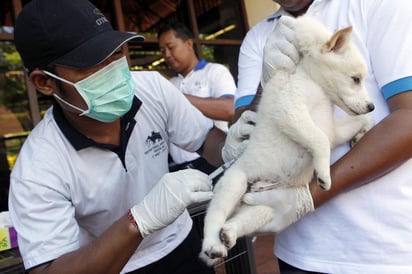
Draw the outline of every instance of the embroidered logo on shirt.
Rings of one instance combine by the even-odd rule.
[[[151,157],[154,158],[158,156],[162,153],[167,152],[167,147],[166,143],[163,139],[163,138],[159,132],[152,131],[150,135],[146,138],[145,143],[148,148],[145,152],[146,155],[151,153]]]
[[[152,145],[156,143],[161,141],[162,139],[162,137],[159,132],[156,132],[152,131],[151,135],[147,137],[146,142],[147,145]]]

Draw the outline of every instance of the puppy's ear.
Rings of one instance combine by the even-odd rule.
[[[324,45],[322,49],[322,52],[329,52],[334,51],[332,52],[338,53],[342,51],[349,42],[351,38],[352,28],[353,27],[349,26],[334,33],[330,39]]]

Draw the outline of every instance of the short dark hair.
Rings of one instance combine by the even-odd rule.
[[[187,26],[180,22],[170,22],[168,23],[167,23],[160,28],[157,35],[158,38],[164,33],[169,31],[172,30],[175,32],[176,37],[185,41],[189,39],[193,39],[194,37],[193,33],[192,33]]]

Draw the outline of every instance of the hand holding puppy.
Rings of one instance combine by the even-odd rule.
[[[252,133],[255,127],[256,121],[256,113],[252,111],[248,110],[243,112],[237,122],[230,127],[226,138],[224,147],[222,149],[222,159],[226,162],[236,159],[242,154],[246,147],[248,143],[250,134]]]
[[[264,48],[264,52],[262,72],[261,83],[262,87],[265,87],[265,85],[273,75],[274,72],[281,70],[291,73],[295,71],[296,66],[300,59],[295,31],[295,20],[287,16],[283,16],[279,19],[275,28],[268,38]]]

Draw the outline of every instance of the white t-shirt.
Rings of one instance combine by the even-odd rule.
[[[347,191],[337,196],[276,236],[275,253],[279,258],[296,267],[307,270],[328,273],[412,273],[412,161],[410,160],[388,174],[368,184]],[[412,1],[394,0],[315,0],[306,13],[320,19],[334,31],[349,26],[353,26],[353,37],[368,65],[369,73],[365,84],[377,108],[371,113],[377,123],[390,113],[385,99],[395,94],[412,89],[412,62],[410,62],[410,53],[412,46]],[[243,42],[239,59],[239,76],[236,106],[240,106],[247,101],[255,94],[260,78],[263,47],[270,30],[274,28],[277,19],[270,21],[263,21],[250,31]],[[350,149],[345,145],[334,150],[332,154],[332,163],[339,158]],[[259,55],[259,64],[255,64],[255,70],[249,63]],[[246,87],[248,81],[251,88]],[[337,115],[343,115],[340,111]]]
[[[179,74],[169,80],[183,93],[203,98],[212,98],[233,97],[236,90],[235,82],[228,68],[221,64],[206,62],[205,60],[201,59],[191,72],[185,77]],[[179,164],[199,158],[197,153],[187,151],[171,144],[170,149],[170,154],[175,163]],[[215,126],[226,132],[228,129],[228,122],[216,120],[214,122]]]
[[[69,126],[58,108],[52,107],[46,113],[44,118],[33,130],[25,142],[12,172],[9,205],[11,218],[18,233],[19,246],[25,267],[29,268],[47,262],[87,244],[98,237],[115,221],[124,215],[129,208],[139,203],[168,170],[168,143],[175,143],[189,150],[197,150],[201,146],[213,124],[185,99],[183,95],[168,81],[155,72],[131,72],[136,86],[136,96],[132,108],[122,119],[122,142],[126,145],[119,149],[109,145],[97,147],[94,142],[79,133]],[[186,238],[192,226],[190,217],[186,211],[171,225],[145,238],[139,246],[121,273],[137,269],[156,261],[168,254]]]

